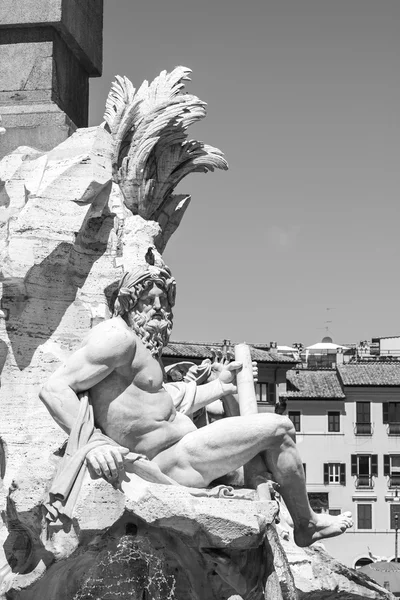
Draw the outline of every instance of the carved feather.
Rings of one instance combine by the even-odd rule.
[[[107,100],[104,117],[106,126],[113,138],[113,152],[114,178],[122,190],[127,208],[146,219],[158,220],[164,232],[174,230],[181,219],[191,197],[185,196],[185,202],[173,195],[173,191],[178,183],[191,172],[204,172],[229,168],[222,152],[201,142],[187,140],[187,128],[206,116],[205,103],[195,96],[184,93],[185,81],[189,80],[190,69],[181,66],[176,68],[170,73],[163,71],[150,84],[145,80],[137,91],[126,77],[117,76]]]

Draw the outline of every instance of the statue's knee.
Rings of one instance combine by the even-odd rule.
[[[276,434],[279,439],[283,440],[289,436],[295,442],[296,434],[295,429],[292,421],[286,416],[282,416],[276,415],[277,419],[277,430]]]

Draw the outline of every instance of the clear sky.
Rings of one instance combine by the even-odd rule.
[[[144,79],[153,79],[161,70],[184,64],[193,71],[188,90],[208,103],[208,117],[188,131],[190,136],[222,149],[229,163],[230,171],[189,175],[177,190],[192,194],[192,201],[177,232],[171,237],[164,256],[178,282],[173,340],[217,341],[226,338],[237,341],[290,343],[298,341],[308,344],[321,340],[327,326],[335,341],[343,343],[400,333],[399,218],[400,167],[400,0],[105,0],[104,27],[104,69],[102,78],[91,81],[90,124],[100,124],[108,91],[115,74],[127,75],[137,88]]]

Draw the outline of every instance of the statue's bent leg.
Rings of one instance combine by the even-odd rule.
[[[307,545],[319,539],[340,534],[352,525],[351,518],[347,513],[337,516],[315,514],[309,505],[302,462],[295,443],[295,432],[292,422],[286,417],[274,414],[266,413],[254,415],[226,418],[186,435],[176,444],[158,455],[154,460],[164,473],[183,485],[194,487],[205,487],[214,480],[250,461],[253,457],[261,453],[274,479],[280,486],[280,492],[294,521],[296,542],[300,545]]]
[[[291,421],[283,417],[273,414],[259,414],[242,417],[232,417],[223,419],[185,435],[178,443],[156,456],[154,460],[160,467],[162,471],[183,485],[195,487],[206,487],[214,480],[244,465],[259,453],[278,443],[279,438],[285,437],[289,429],[293,427]]]

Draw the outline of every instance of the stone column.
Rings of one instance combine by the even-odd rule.
[[[0,0],[0,114],[3,126],[7,131],[0,139],[0,158],[22,145],[48,151],[63,141],[78,127],[85,127],[88,123],[88,103],[89,77],[100,76],[102,71],[102,46],[103,0]]]

